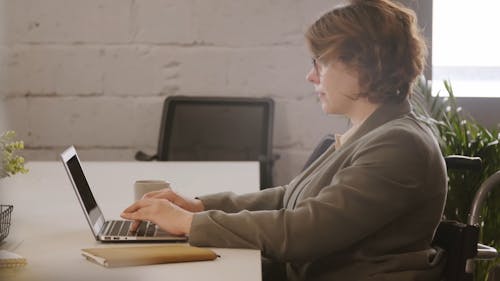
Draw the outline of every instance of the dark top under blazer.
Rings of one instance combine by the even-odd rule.
[[[437,142],[428,127],[413,114],[409,102],[385,104],[379,107],[337,151],[333,146],[287,185],[243,195],[222,193],[200,197],[207,210],[194,215],[189,240],[190,244],[200,246],[261,249],[263,256],[286,263],[288,280],[438,280],[443,266],[430,246],[435,230],[441,218],[446,195],[446,168]]]

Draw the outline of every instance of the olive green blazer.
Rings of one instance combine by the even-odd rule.
[[[427,280],[439,280],[443,263],[430,244],[437,226],[441,218],[446,195],[446,168],[437,142],[428,127],[413,114],[409,102],[405,101],[399,104],[389,103],[379,107],[337,151],[333,145],[308,168],[286,185],[244,195],[222,193],[200,197],[207,210],[194,215],[188,243],[199,246],[261,249],[263,257],[286,263],[287,279],[292,280]]]

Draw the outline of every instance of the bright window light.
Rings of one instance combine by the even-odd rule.
[[[442,80],[450,80],[456,96],[479,97],[500,97],[500,14],[500,0],[433,0],[433,24],[432,57],[434,89],[438,90],[442,89]]]

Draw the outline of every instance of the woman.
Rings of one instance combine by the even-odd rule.
[[[438,145],[429,129],[413,114],[408,100],[413,82],[424,68],[425,44],[417,28],[415,17],[412,11],[388,0],[352,0],[346,5],[326,13],[307,30],[306,38],[313,56],[313,66],[306,78],[312,83],[320,99],[322,110],[329,114],[342,114],[349,118],[353,126],[307,169],[286,185],[246,195],[223,193],[192,199],[184,198],[170,189],[150,193],[124,211],[122,218],[152,221],[169,232],[189,235],[189,243],[198,246],[246,248],[260,249],[266,258],[286,265],[286,279],[292,280],[438,280],[441,268],[435,252],[430,246],[433,234],[441,218],[446,192],[446,170]]]

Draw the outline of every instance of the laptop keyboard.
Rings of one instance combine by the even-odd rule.
[[[154,236],[156,229],[156,225],[150,222],[142,221],[137,229],[133,232],[128,230],[133,222],[130,221],[111,221],[109,229],[106,235],[115,236],[141,236],[139,237],[146,236]]]
[[[137,227],[136,234],[138,236],[153,236],[155,232],[156,228],[156,227],[154,224],[147,222],[142,221],[138,228]]]

